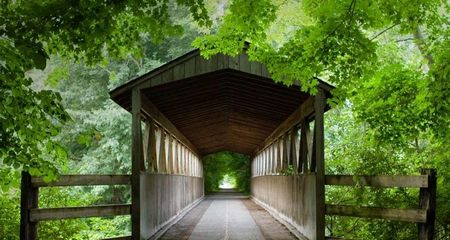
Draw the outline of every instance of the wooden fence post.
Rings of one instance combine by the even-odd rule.
[[[30,222],[30,209],[37,208],[38,206],[38,188],[32,186],[31,181],[31,176],[28,172],[22,171],[21,188],[21,197],[20,220],[20,240],[33,240],[37,239],[37,222]]]
[[[132,240],[139,240],[141,231],[140,230],[140,186],[141,188],[140,179],[140,172],[144,170],[145,168],[143,156],[142,138],[141,121],[141,94],[139,88],[135,87],[132,91],[132,164],[131,187],[131,214],[132,236]]]
[[[421,175],[428,175],[428,188],[420,188],[419,203],[419,208],[427,210],[426,223],[418,223],[419,239],[422,240],[432,240],[434,235],[435,221],[436,197],[436,181],[437,183],[436,174],[436,169],[421,169]]]
[[[325,103],[326,99],[324,90],[318,86],[318,91],[315,97],[314,106],[315,113],[314,114],[315,118],[314,119],[315,123],[314,132],[315,134],[314,139],[313,152],[314,159],[311,164],[311,172],[315,169],[316,175],[316,219],[317,223],[316,230],[316,240],[325,240],[325,174],[324,151],[324,119]]]

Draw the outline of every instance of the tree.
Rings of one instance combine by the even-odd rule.
[[[47,180],[52,180],[64,166],[67,156],[65,148],[55,140],[63,124],[71,119],[61,104],[61,98],[58,93],[49,90],[35,91],[31,86],[32,80],[25,74],[32,69],[44,69],[51,53],[92,64],[103,61],[106,56],[110,58],[119,58],[129,55],[142,56],[141,36],[146,36],[156,43],[164,37],[179,34],[182,30],[181,26],[173,22],[168,9],[169,1],[149,1],[70,1],[56,0],[34,1],[7,1],[0,2],[0,53],[2,57],[0,67],[0,141],[2,146],[0,150],[0,160],[3,165],[0,177],[5,178],[10,169],[21,169],[29,171],[33,175],[44,175]],[[193,19],[201,26],[207,26],[211,24],[202,0],[176,0],[177,4],[188,7]]]

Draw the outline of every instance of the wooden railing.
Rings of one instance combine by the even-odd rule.
[[[404,187],[413,188],[420,188],[419,199],[419,209],[400,209],[369,207],[364,207],[344,205],[338,205],[326,204],[326,215],[348,216],[366,218],[374,218],[398,221],[410,222],[418,224],[418,239],[423,240],[429,240],[433,239],[435,217],[436,197],[436,170],[432,169],[423,169],[420,176],[361,176],[339,175],[327,175],[325,178],[325,185],[346,186],[364,186],[382,188]],[[336,237],[329,237],[326,239],[343,239]]]
[[[29,173],[23,171],[22,175],[21,198],[21,213],[20,240],[32,240],[37,239],[37,224],[39,221],[94,217],[107,217],[130,214],[131,204],[118,204],[78,207],[50,208],[38,208],[38,202],[39,188],[46,187],[79,186],[110,185],[131,185],[130,175],[63,175],[56,181],[47,183],[41,178],[31,177]],[[111,238],[114,239],[131,239],[127,235],[126,237]]]

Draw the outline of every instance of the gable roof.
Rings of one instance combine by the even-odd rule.
[[[274,82],[263,64],[249,61],[245,52],[235,57],[218,54],[207,60],[200,56],[200,52],[196,49],[157,68],[111,91],[110,95],[113,100],[127,110],[131,110],[131,90],[135,87],[140,88],[144,96],[151,101],[166,118],[170,120],[177,129],[193,143],[201,155],[227,150],[251,155],[277,127],[286,119],[302,104],[312,97],[308,93],[301,92],[298,84],[289,87]],[[319,86],[329,93],[333,87],[319,79]]]

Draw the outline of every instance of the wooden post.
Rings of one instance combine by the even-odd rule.
[[[299,159],[298,172],[304,173],[308,172],[307,171],[308,163],[307,165],[308,159],[308,147],[307,136],[308,126],[306,120],[307,119],[304,119],[301,124],[301,135],[300,142]]]
[[[422,240],[431,240],[433,239],[435,223],[436,196],[436,181],[437,183],[436,174],[436,169],[421,169],[421,175],[428,175],[428,188],[420,188],[419,203],[419,208],[427,210],[426,223],[418,223],[419,239]]]
[[[141,93],[139,88],[135,87],[132,91],[132,165],[131,188],[131,195],[132,199],[131,212],[132,234],[132,240],[140,240],[140,172],[144,170],[144,165],[143,152],[142,141],[141,118]]]
[[[316,219],[317,223],[316,234],[316,240],[325,240],[325,178],[324,155],[324,121],[325,99],[325,95],[324,90],[318,87],[318,91],[315,97],[314,105],[315,113],[315,124],[314,131],[315,129],[314,145],[315,157],[314,159],[316,171]]]
[[[296,125],[291,131],[290,140],[290,160],[293,167],[294,173],[297,173],[298,171],[298,167],[297,144],[298,144],[297,140],[298,134],[298,129]]]
[[[32,187],[31,180],[31,176],[28,172],[22,171],[21,188],[21,197],[20,220],[20,240],[33,240],[37,239],[37,222],[30,222],[30,210],[34,208],[38,208],[38,187]]]

